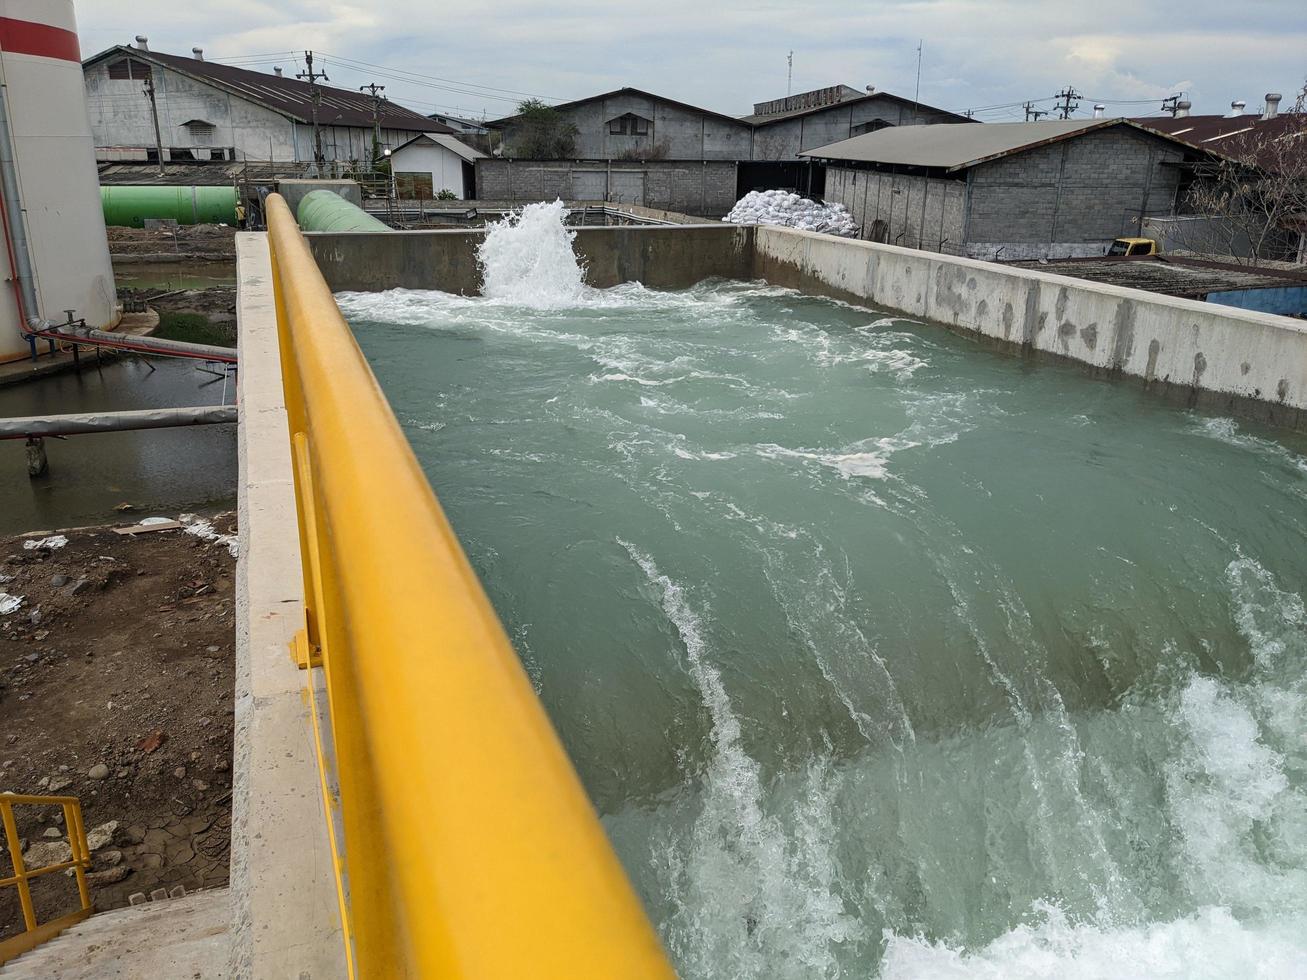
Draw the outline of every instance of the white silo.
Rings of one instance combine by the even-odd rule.
[[[85,95],[73,0],[0,0],[0,186],[5,246],[0,252],[0,362],[27,355],[29,347],[22,334],[42,321],[64,322],[67,309],[95,328],[112,325],[118,313]]]

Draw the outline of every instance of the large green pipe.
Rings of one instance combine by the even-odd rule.
[[[390,231],[390,227],[332,191],[320,189],[307,193],[300,201],[297,213],[298,225],[305,231],[356,232]]]
[[[220,223],[235,224],[236,192],[234,187],[214,186],[111,185],[101,187],[103,211],[106,225],[115,226],[143,227],[145,219],[175,219],[179,224]]]

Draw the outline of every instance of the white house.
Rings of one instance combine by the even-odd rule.
[[[313,90],[306,82],[282,75],[280,67],[268,73],[205,61],[198,47],[190,58],[150,50],[142,37],[136,47],[116,46],[83,61],[88,108],[98,161],[157,161],[158,154],[147,84],[153,82],[164,161],[247,160],[277,162],[314,161]],[[327,162],[368,165],[373,155],[373,100],[365,93],[318,85],[318,118],[323,157]],[[383,99],[377,107],[381,149],[400,145],[418,133],[450,133],[449,129],[420,114]]]
[[[425,132],[414,136],[391,151],[390,160],[398,197],[402,199],[432,199],[440,195],[442,191],[449,191],[459,199],[475,198],[475,161],[486,155],[461,142],[453,135],[435,132]]]

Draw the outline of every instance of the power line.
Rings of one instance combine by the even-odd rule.
[[[558,97],[491,86],[441,77],[427,75],[402,69],[355,60],[336,55],[327,55],[338,62],[354,66],[420,79],[430,83],[441,83],[445,85],[460,86],[465,89],[480,89],[486,92],[497,92],[512,96],[544,99],[554,101],[565,101]],[[439,84],[431,87],[441,87]]]

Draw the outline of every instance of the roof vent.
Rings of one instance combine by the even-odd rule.
[[[273,72],[276,77],[283,77],[283,72],[281,66],[274,66]]]
[[[1093,108],[1093,118],[1098,119],[1103,119],[1106,106],[1103,104],[1095,104]]]
[[[1185,100],[1177,101],[1173,115],[1176,118],[1184,118],[1190,115],[1192,107],[1192,102]]]
[[[192,53],[195,60],[203,61],[203,49],[200,47],[192,47]]]
[[[1265,96],[1265,104],[1261,119],[1266,120],[1272,120],[1277,118],[1279,113],[1279,105],[1283,95],[1279,93],[1267,93]]]
[[[148,51],[148,36],[138,34],[135,37],[136,47],[141,50]]]
[[[1227,118],[1232,118],[1242,116],[1246,106],[1246,102],[1238,100],[1231,102],[1231,111],[1227,114]]]
[[[865,90],[867,94],[874,94],[876,90],[876,86],[869,84],[865,86]]]

